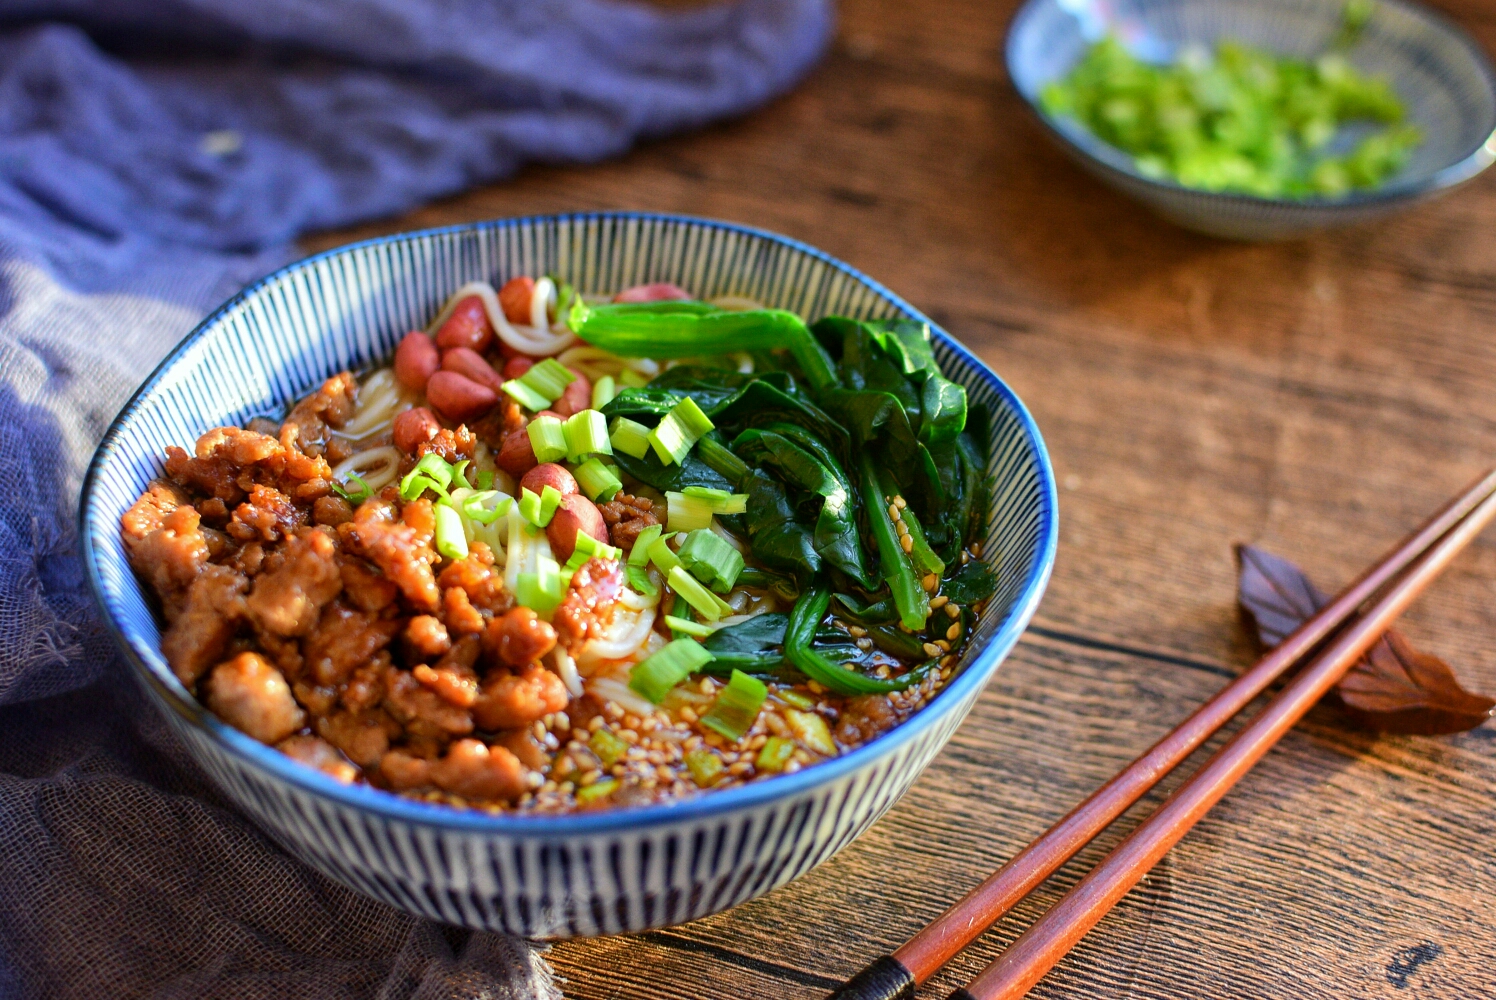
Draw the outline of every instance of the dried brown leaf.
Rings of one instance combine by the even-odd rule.
[[[1418,651],[1398,632],[1391,630],[1349,671],[1336,688],[1337,701],[1352,720],[1368,728],[1391,733],[1433,735],[1453,733],[1478,727],[1492,715],[1496,701],[1464,690],[1445,660]],[[1253,624],[1264,648],[1274,647],[1329,600],[1291,561],[1251,546],[1238,546],[1240,608]]]

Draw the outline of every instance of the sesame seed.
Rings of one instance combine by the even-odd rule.
[[[946,632],[947,639],[954,641],[961,635],[961,626],[959,622],[954,622]]]
[[[848,630],[853,637],[859,639],[865,637],[867,634],[867,629],[857,625],[851,625]]]
[[[963,551],[961,554],[961,564],[964,565],[969,562],[969,553]]]
[[[906,554],[911,552],[913,548],[913,538],[908,534],[906,533],[900,536],[900,543],[903,550]]]
[[[547,727],[543,720],[537,720],[532,727],[534,735],[537,740],[543,739],[547,732]]]
[[[879,666],[874,672],[877,677],[884,679],[888,678],[891,672],[888,666],[885,664]]]
[[[978,540],[971,543],[970,550],[973,556],[980,557],[983,550],[982,542]]]
[[[953,619],[960,617],[960,608],[957,604],[947,603],[945,607],[946,614]]]
[[[946,595],[941,595],[931,599],[929,603],[932,609],[938,609],[947,604],[949,599]]]
[[[945,653],[949,653],[951,648],[949,642],[943,639],[936,640],[935,644]]]
[[[563,711],[555,713],[550,729],[551,728],[563,732],[569,731],[571,727],[571,722],[567,713]]]
[[[604,719],[600,716],[594,716],[589,722],[587,727],[590,732],[596,732],[605,725]]]
[[[526,774],[525,779],[526,787],[533,791],[544,786],[546,779],[539,772],[531,771]]]
[[[751,770],[753,765],[747,761],[738,761],[728,766],[727,770],[729,774],[736,775],[741,775],[746,773]]]
[[[896,521],[896,527],[898,535],[902,538],[909,535],[910,531],[907,525],[903,520]]]
[[[907,505],[905,500],[900,494],[894,497],[893,504],[900,510],[906,509]]]
[[[748,749],[755,750],[762,748],[767,743],[768,735],[760,734],[751,739],[748,744]]]
[[[816,681],[812,680],[807,682],[807,686],[812,693],[819,694],[824,693],[826,689]]]
[[[865,637],[856,639],[855,643],[857,647],[865,652],[871,650],[873,647],[873,643],[871,639]]]
[[[688,723],[694,723],[698,721],[698,715],[689,705],[681,707],[678,714],[682,720]]]
[[[939,657],[942,653],[940,647],[934,643],[926,642],[923,646],[923,650],[927,656],[932,658]]]
[[[933,593],[939,585],[939,578],[933,572],[926,575],[922,581],[922,586],[925,591]]]
[[[947,655],[940,660],[940,667],[948,669],[954,665],[957,658],[952,655]]]
[[[891,520],[897,523],[901,520],[898,506],[894,504],[890,504],[887,509]]]

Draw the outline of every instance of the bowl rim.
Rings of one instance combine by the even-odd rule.
[[[86,581],[108,631],[136,673],[186,723],[203,731],[228,753],[311,796],[391,820],[430,828],[530,839],[624,831],[702,820],[798,795],[856,772],[890,755],[944,718],[970,695],[973,701],[1025,630],[1045,590],[1055,562],[1058,534],[1058,500],[1052,464],[1038,426],[1015,392],[963,344],[887,288],[843,262],[799,240],[756,227],[682,214],[626,211],[589,211],[503,218],[388,234],[325,250],[279,268],[253,282],[208,314],[155,368],[112,421],[90,462],[80,496],[78,520]],[[1041,495],[1037,557],[1002,627],[926,708],[884,735],[840,757],[794,773],[677,802],[537,816],[485,812],[410,799],[365,784],[344,785],[321,772],[301,764],[219,720],[178,684],[167,683],[139,654],[106,605],[98,556],[89,527],[99,477],[115,452],[122,429],[189,349],[215,329],[226,314],[273,283],[330,258],[400,241],[529,225],[547,225],[606,220],[662,221],[728,231],[766,239],[813,257],[862,284],[916,321],[928,323],[933,335],[1011,406],[1036,460]]]
[[[1369,190],[1334,197],[1280,198],[1233,191],[1215,191],[1187,186],[1167,178],[1155,178],[1139,172],[1131,156],[1094,135],[1085,126],[1052,116],[1040,107],[1037,94],[1031,95],[1018,85],[1012,68],[1019,37],[1040,8],[1056,0],[1025,0],[1011,19],[1004,43],[1004,65],[1010,86],[1047,131],[1064,145],[1092,162],[1160,192],[1213,199],[1245,207],[1314,210],[1361,209],[1424,197],[1456,186],[1478,175],[1496,161],[1496,69],[1482,47],[1458,24],[1443,13],[1411,0],[1377,0],[1402,10],[1455,40],[1465,51],[1481,77],[1492,99],[1493,110],[1485,136],[1456,160],[1426,175],[1393,181]]]

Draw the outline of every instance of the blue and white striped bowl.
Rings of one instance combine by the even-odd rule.
[[[723,223],[672,216],[602,213],[498,221],[382,238],[311,257],[257,282],[211,315],[167,358],[119,415],[98,449],[83,490],[81,524],[89,582],[119,644],[192,756],[232,800],[290,852],[336,880],[412,913],[448,923],[538,937],[580,936],[642,930],[701,917],[753,898],[804,873],[850,842],[896,801],[948,739],[1031,618],[1047,582],[1055,554],[1057,519],[1052,469],[1036,426],[1013,392],[959,343],[938,330],[936,354],[948,375],[967,386],[973,408],[991,417],[994,509],[984,548],[1001,581],[956,675],[931,704],[893,732],[837,760],[774,779],[673,804],[557,817],[499,816],[411,801],[367,787],[346,787],[225,725],[199,705],[175,678],[159,652],[159,626],[126,560],[119,533],[120,516],[160,469],[165,447],[192,443],[203,431],[282,407],[342,368],[358,369],[387,357],[406,330],[422,327],[451,293],[467,281],[551,272],[567,277],[585,291],[606,291],[648,281],[671,281],[705,296],[741,294],[809,316],[925,317],[877,284],[819,251],[780,236]]]
[[[1131,156],[1102,141],[1075,120],[1047,115],[1037,104],[1043,86],[1066,75],[1091,43],[1113,33],[1139,58],[1170,62],[1183,44],[1235,40],[1284,55],[1312,58],[1325,51],[1341,26],[1345,0],[1028,0],[1012,21],[1006,44],[1007,69],[1012,83],[1068,154],[1097,177],[1179,225],[1212,235],[1253,240],[1292,238],[1317,229],[1365,221],[1449,190],[1475,176],[1496,160],[1496,74],[1478,45],[1454,25],[1428,9],[1402,0],[1375,0],[1374,12],[1346,57],[1361,71],[1388,79],[1408,109],[1409,119],[1423,131],[1423,141],[1403,170],[1376,189],[1335,198],[1292,200],[1200,191],[1140,174]]]

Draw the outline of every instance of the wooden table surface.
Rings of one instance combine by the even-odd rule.
[[[562,943],[550,953],[571,998],[816,998],[872,957],[890,950],[1178,721],[1254,657],[1235,607],[1231,543],[1251,540],[1299,560],[1324,587],[1336,588],[1496,457],[1496,170],[1448,197],[1382,223],[1272,246],[1222,243],[1173,228],[1074,169],[1026,116],[1001,67],[1008,0],[846,0],[836,47],[803,87],[747,119],[647,145],[606,165],[528,169],[518,178],[374,227],[317,237],[316,248],[379,232],[511,215],[595,208],[659,209],[741,221],[809,241],[892,287],[979,353],[1029,404],[1049,445],[1061,490],[1059,562],[1036,620],[955,738],[903,800],[865,836],[809,876],[727,914],[642,936]],[[1260,998],[1496,997],[1496,725],[1450,738],[1379,737],[1350,730],[1323,707],[1312,714],[1031,994],[1037,997]],[[1496,536],[1475,544],[1405,619],[1414,641],[1448,659],[1472,689],[1496,691]],[[1152,797],[920,993],[940,998],[972,976],[1159,799]],[[1443,9],[1496,52],[1496,9],[1477,0],[1444,0]]]

